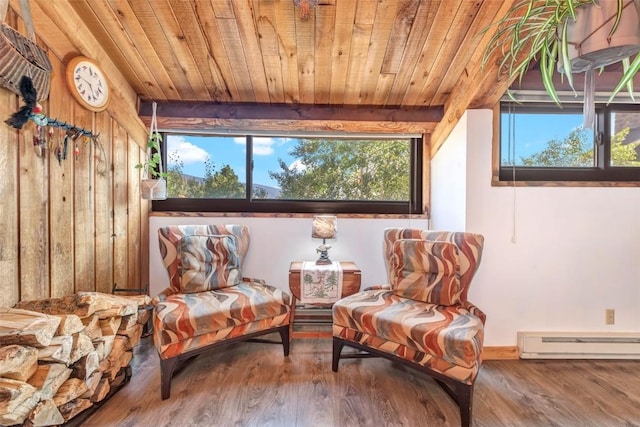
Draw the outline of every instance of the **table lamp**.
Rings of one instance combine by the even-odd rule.
[[[323,244],[315,250],[320,253],[320,257],[316,262],[317,265],[331,264],[331,261],[328,256],[328,251],[331,247],[330,245],[326,245],[326,239],[335,239],[337,232],[337,216],[331,216],[325,215],[321,216],[316,216],[313,218],[312,229],[312,238],[323,238]]]

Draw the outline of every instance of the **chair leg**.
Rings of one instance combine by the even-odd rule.
[[[462,384],[460,383],[455,386],[458,398],[458,402],[460,411],[461,423],[461,427],[467,427],[471,426],[472,413],[473,395],[473,385]]]
[[[333,372],[337,372],[338,370],[338,366],[340,358],[341,352],[344,346],[344,341],[341,339],[334,337],[333,338],[333,349],[332,364],[332,368]]]
[[[284,355],[285,357],[289,355],[290,349],[290,329],[289,331],[290,326],[288,324],[287,326],[279,328],[279,332],[283,346]]]
[[[169,359],[160,359],[161,377],[161,396],[162,400],[169,399],[170,395],[171,382],[174,370],[178,361],[178,357],[174,357]]]

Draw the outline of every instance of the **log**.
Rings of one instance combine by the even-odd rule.
[[[99,368],[98,366],[99,371],[103,373],[103,374],[108,372],[110,368],[112,363],[109,358],[106,358],[99,362]]]
[[[103,374],[108,377],[111,382],[115,379],[120,370],[125,367],[128,366],[132,359],[133,355],[132,351],[126,351],[121,357],[114,361],[112,359],[109,369]]]
[[[139,308],[138,313],[138,323],[142,324],[146,324],[151,316],[152,312],[152,310],[147,308]]]
[[[69,421],[83,411],[87,409],[93,405],[91,401],[88,399],[77,398],[58,407],[65,421]]]
[[[41,348],[49,345],[53,337],[60,322],[58,317],[48,315],[32,311],[12,308],[0,307],[0,341],[4,345],[16,344],[36,347]]]
[[[107,298],[111,295],[94,292],[82,292],[75,294],[59,298],[53,298],[29,301],[22,301],[16,304],[15,307],[53,315],[70,314],[75,314],[82,318],[90,316],[97,311],[111,309],[114,303]],[[103,295],[108,297],[104,299]]]
[[[133,352],[131,351],[127,351],[119,358],[118,363],[121,368],[123,368],[129,365],[130,364],[133,357]]]
[[[22,424],[27,418],[29,414],[35,407],[40,400],[40,394],[37,389],[29,384],[24,382],[6,378],[0,378],[0,425],[7,425]]]
[[[56,332],[56,335],[72,335],[81,331],[85,328],[85,326],[79,316],[72,314],[66,315],[57,315],[61,320],[60,324]]]
[[[100,301],[101,306],[105,307],[94,312],[102,319],[105,319],[110,317],[130,315],[138,312],[138,300],[134,299],[130,299],[126,297],[107,294],[96,293],[95,299]]]
[[[38,350],[32,347],[27,347],[15,345],[9,345],[5,347],[0,347],[0,377],[8,378],[26,382],[36,371],[38,367]]]
[[[70,359],[72,364],[74,363],[84,356],[88,355],[90,352],[94,351],[94,347],[90,337],[83,332],[81,332],[73,335],[73,342]]]
[[[46,347],[38,350],[38,359],[42,361],[57,362],[63,363],[67,365],[71,363],[71,355],[73,344],[73,336],[67,336],[57,336],[52,339],[50,344]]]
[[[137,325],[129,330],[118,331],[118,335],[127,337],[128,341],[127,345],[131,348],[135,347],[139,342],[142,335],[143,325],[139,324],[135,324]]]
[[[110,384],[108,378],[102,378],[99,383],[99,384],[94,393],[91,397],[90,400],[95,403],[95,402],[99,402],[103,400],[108,394],[110,390]]]
[[[40,391],[41,397],[43,399],[51,399],[58,391],[60,387],[70,376],[72,372],[72,369],[68,368],[63,364],[57,363],[51,364],[43,364],[39,365],[35,373],[28,381],[28,383]]]
[[[91,374],[97,369],[99,364],[98,353],[94,350],[79,359],[73,366],[73,371],[72,375],[74,378],[78,378],[84,381],[86,381]]]
[[[151,299],[148,295],[144,294],[139,294],[141,295],[132,295],[122,296],[120,297],[128,300],[133,303],[135,303],[138,307],[142,307],[150,305]]]
[[[102,372],[98,370],[94,371],[85,382],[88,388],[87,392],[79,397],[84,398],[90,399],[93,395],[98,387],[99,384],[103,376]]]
[[[77,398],[86,392],[88,388],[86,384],[83,380],[76,378],[68,378],[60,387],[55,395],[54,395],[53,399],[57,407],[59,407]]]
[[[133,328],[137,325],[138,325],[138,315],[137,313],[135,314],[121,317],[121,322],[117,332],[119,334],[121,334],[121,332],[129,330]]]
[[[95,340],[93,341],[92,341],[95,350],[98,356],[99,361],[103,359],[104,357],[104,342]]]
[[[100,318],[96,315],[93,315],[86,318],[83,318],[82,321],[85,326],[84,333],[89,336],[92,340],[102,336],[102,330],[99,323]]]
[[[35,408],[31,412],[28,417],[30,423],[33,427],[60,425],[65,421],[61,413],[56,406],[52,399],[47,399],[39,402]]]
[[[104,336],[106,337],[102,337],[102,341],[104,344],[104,352],[103,359],[109,356],[109,355],[113,349],[115,342],[116,336]]]
[[[110,382],[110,387],[113,389],[119,387],[128,379],[127,376],[128,374],[130,377],[131,373],[130,368],[122,368],[117,374],[115,378],[115,379]]]
[[[113,316],[115,317],[110,317],[106,319],[99,319],[99,323],[103,336],[108,335],[115,335],[118,331],[122,318],[121,316]]]
[[[129,341],[127,337],[116,335],[115,338],[112,350],[107,357],[111,362],[113,366],[117,360],[129,349],[128,341]]]

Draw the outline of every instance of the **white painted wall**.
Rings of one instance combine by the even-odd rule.
[[[250,246],[243,270],[244,276],[260,278],[277,287],[288,290],[288,269],[291,261],[315,260],[319,257],[315,250],[323,241],[311,238],[311,228],[312,218],[252,218],[230,217],[169,217],[151,216],[149,221],[150,285],[150,295],[154,296],[168,286],[168,274],[162,263],[158,244],[157,231],[160,226],[171,224],[205,224],[209,223],[244,224],[249,227],[251,240]],[[339,217],[337,239],[326,242],[332,246],[328,254],[332,260],[354,261],[362,271],[362,288],[377,284],[387,283],[382,250],[383,230],[388,227],[405,227],[428,228],[427,220],[419,219],[360,219]]]
[[[492,112],[488,110],[469,110],[432,162],[432,190],[436,195],[450,187],[450,178],[446,172],[446,165],[455,164],[452,155],[467,156],[457,159],[466,163],[466,230],[482,233],[485,237],[483,259],[470,291],[470,299],[487,314],[485,346],[515,346],[517,332],[522,330],[565,331],[640,331],[640,188],[560,187],[491,187],[491,158]],[[434,201],[432,229],[448,222],[448,208],[440,206],[443,198]],[[616,325],[604,325],[606,307],[616,309]],[[449,145],[466,145],[466,150],[456,149],[446,150]]]
[[[431,179],[435,179],[439,185],[431,185],[431,204],[432,230],[465,230],[466,224],[466,183],[467,179],[466,160],[467,155],[466,130],[467,115],[463,115],[458,126],[453,130],[446,144],[444,144],[438,152],[438,161],[431,163]]]

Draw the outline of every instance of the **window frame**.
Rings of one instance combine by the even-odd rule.
[[[247,137],[245,189],[245,199],[204,198],[168,198],[164,200],[152,200],[151,205],[152,212],[212,212],[263,213],[303,213],[368,214],[423,214],[423,171],[424,145],[422,136],[408,135],[338,135],[328,134],[294,135],[301,138],[308,137],[351,139],[393,139],[406,138],[410,140],[410,185],[408,201],[359,201],[251,199],[253,183],[252,171],[253,145],[253,137],[264,136],[266,134],[254,133],[233,134],[237,136]],[[164,131],[162,135],[162,156],[163,168],[167,171],[167,135],[228,136],[232,134],[223,134],[215,132],[199,133],[176,131]],[[269,133],[268,136],[279,137],[293,137],[285,133]]]
[[[638,112],[638,105],[628,104],[596,104],[596,120],[594,132],[594,145],[595,167],[534,167],[512,166],[502,164],[502,117],[511,108],[514,113],[523,112],[553,114],[562,114],[567,112],[582,111],[582,104],[565,106],[560,110],[555,104],[543,103],[523,103],[516,105],[510,102],[504,101],[499,104],[497,121],[498,131],[497,158],[498,182],[518,182],[522,181],[531,182],[621,182],[640,183],[640,167],[610,166],[611,148],[610,134],[612,112]]]

